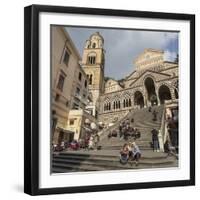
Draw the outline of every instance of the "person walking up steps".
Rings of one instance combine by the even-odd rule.
[[[152,129],[151,134],[152,132],[152,141],[153,151],[159,152],[159,144],[158,135],[158,131],[156,129]]]
[[[157,113],[155,109],[152,114],[153,115],[153,119],[151,120],[156,121],[157,121]]]

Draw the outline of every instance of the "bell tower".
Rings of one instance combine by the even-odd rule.
[[[97,116],[99,108],[98,104],[98,100],[99,96],[103,93],[104,89],[104,68],[105,52],[103,47],[104,43],[104,39],[103,38],[98,31],[97,33],[92,34],[88,40],[86,40],[86,41],[83,53],[82,61],[82,65],[83,69],[87,75],[88,79],[89,91],[92,97],[92,104],[89,109],[92,110],[92,115]]]

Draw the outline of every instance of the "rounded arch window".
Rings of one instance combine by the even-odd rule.
[[[92,48],[96,48],[96,43],[93,43],[92,46]]]
[[[87,60],[88,64],[95,64],[96,62],[96,53],[92,52],[88,54],[88,59]]]

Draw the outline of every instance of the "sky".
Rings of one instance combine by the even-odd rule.
[[[151,48],[165,51],[164,59],[168,61],[174,61],[178,52],[178,34],[180,33],[174,32],[164,32],[141,30],[127,30],[95,28],[65,27],[75,45],[81,56],[82,56],[84,47],[85,45],[85,41],[94,33],[98,31],[104,38],[104,48],[106,52],[105,55],[105,77],[111,77],[117,80],[124,78],[132,72],[134,71],[135,67],[133,62],[136,57],[143,52],[145,48]]]

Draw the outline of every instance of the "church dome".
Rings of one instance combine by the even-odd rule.
[[[90,40],[102,40],[103,44],[104,43],[104,39],[99,32],[97,32],[93,33],[90,37]]]

